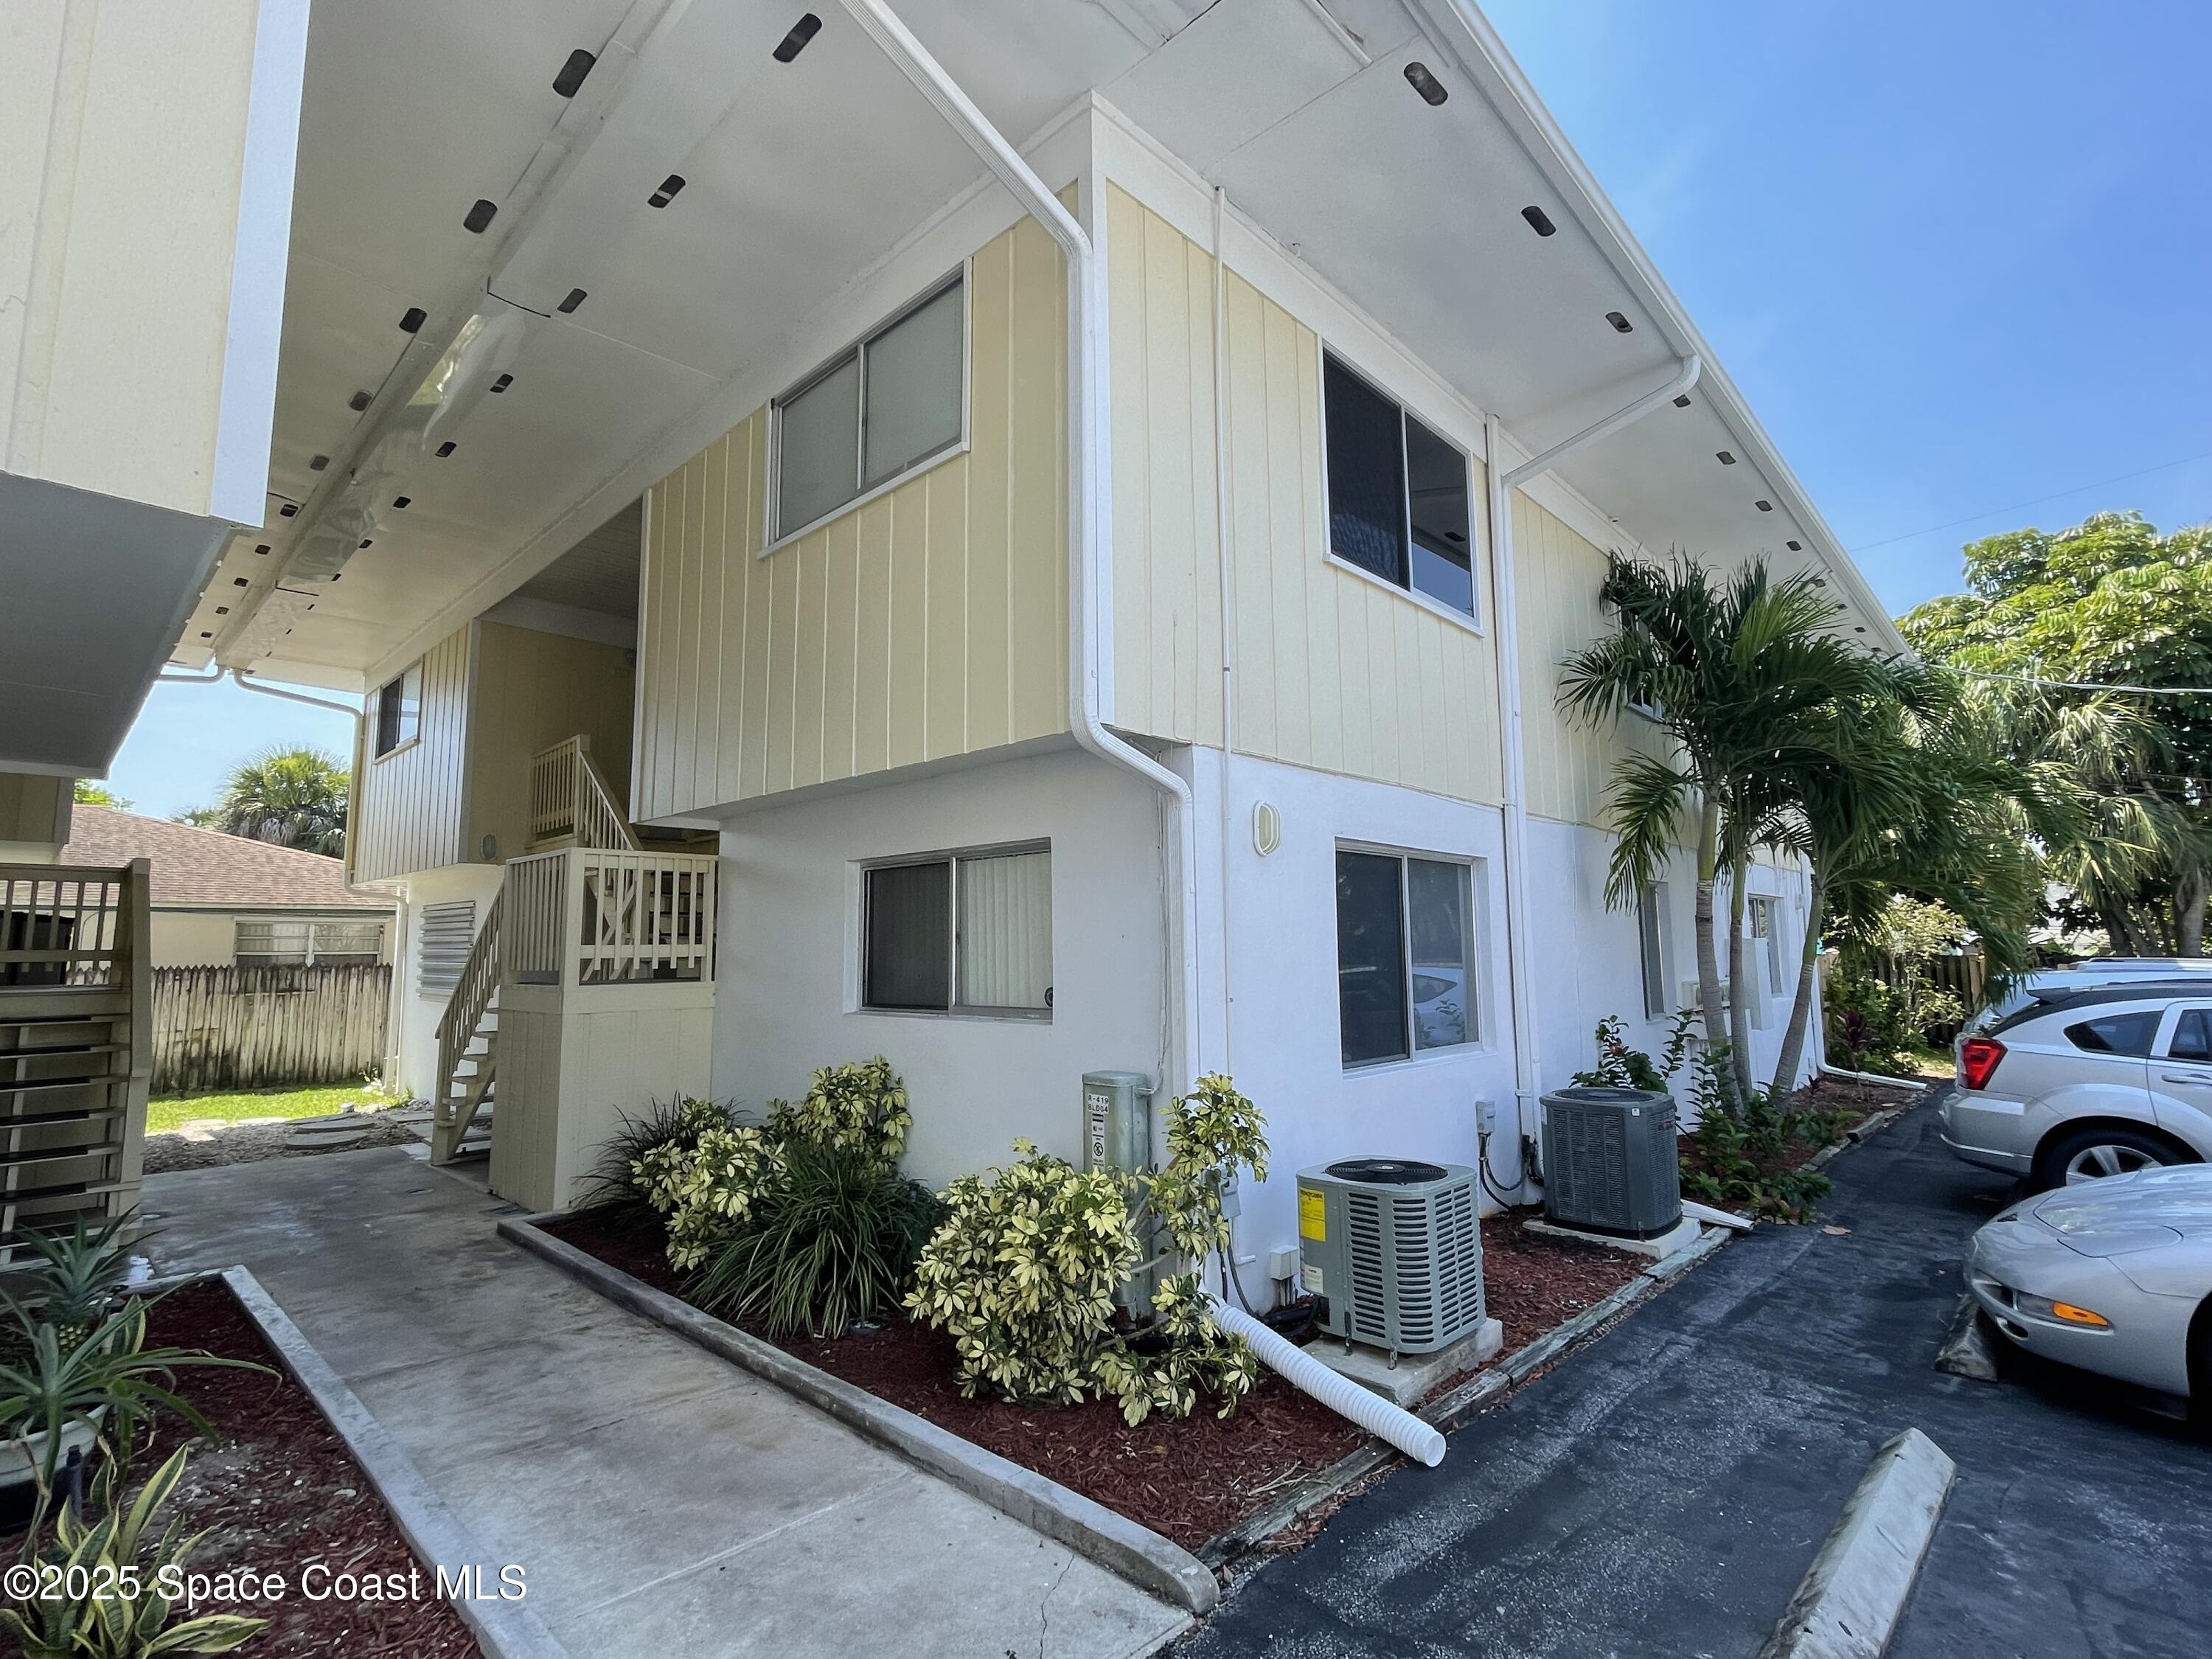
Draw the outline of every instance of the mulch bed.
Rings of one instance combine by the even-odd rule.
[[[1364,1432],[1270,1374],[1221,1419],[1204,1400],[1192,1417],[1177,1422],[1154,1417],[1132,1428],[1112,1403],[1094,1401],[1078,1407],[1018,1406],[995,1400],[962,1398],[956,1379],[952,1340],[933,1328],[899,1319],[878,1333],[823,1340],[801,1337],[776,1342],[787,1352],[1018,1464],[1040,1473],[1193,1550],[1359,1447]],[[550,1223],[547,1231],[658,1288],[681,1297],[681,1280],[663,1259],[658,1224],[641,1227],[601,1210]]]
[[[1504,1328],[1503,1354],[1510,1354],[1633,1280],[1650,1263],[1647,1258],[1629,1251],[1547,1237],[1527,1230],[1518,1212],[1486,1217],[1481,1223],[1484,1287],[1488,1314],[1499,1319]]]
[[[1893,1088],[1822,1075],[1795,1092],[1790,1104],[1798,1111],[1822,1110],[1838,1115],[1839,1140],[1864,1120],[1880,1112],[1911,1104],[1929,1079],[1899,1079]],[[1801,1168],[1834,1142],[1822,1143],[1792,1137],[1779,1155],[1759,1161],[1760,1174],[1770,1177]],[[1708,1166],[1692,1135],[1686,1132],[1679,1139],[1680,1153],[1685,1170],[1708,1170]]]
[[[279,1602],[204,1602],[191,1614],[228,1612],[270,1620],[270,1626],[243,1650],[258,1659],[343,1655],[345,1659],[465,1659],[480,1650],[453,1607],[432,1595],[433,1571],[418,1562],[362,1470],[308,1395],[287,1374],[228,1287],[216,1280],[187,1285],[161,1300],[149,1312],[147,1346],[177,1346],[269,1364],[279,1376],[218,1369],[186,1369],[179,1373],[179,1391],[206,1415],[221,1438],[195,1444],[182,1482],[161,1518],[182,1517],[186,1533],[207,1533],[185,1565],[191,1573],[253,1571],[283,1574],[287,1592]],[[306,1600],[301,1572],[316,1561],[331,1570],[326,1589],[340,1573],[387,1576],[420,1572],[420,1600]],[[164,1425],[155,1445],[140,1449],[136,1466],[149,1474],[174,1449],[176,1425]],[[19,1535],[0,1541],[0,1554],[15,1559]]]

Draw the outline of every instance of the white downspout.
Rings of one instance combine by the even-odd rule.
[[[1069,712],[1072,733],[1083,750],[1139,778],[1161,794],[1178,866],[1169,887],[1175,902],[1168,947],[1178,981],[1171,1003],[1170,1052],[1160,1089],[1176,1093],[1195,1071],[1204,1048],[1195,948],[1196,883],[1195,824],[1191,787],[1182,778],[1104,727],[1099,712],[1103,600],[1099,566],[1110,541],[1109,428],[1103,338],[1106,312],[1104,272],[1084,228],[884,0],[842,0],[850,15],[1062,248],[1068,264],[1070,475]]]
[[[1231,782],[1237,735],[1237,692],[1235,670],[1236,592],[1227,468],[1224,222],[1226,204],[1225,188],[1217,184],[1212,192],[1212,379],[1214,476],[1218,554],[1219,639],[1222,664],[1222,756],[1219,794],[1221,1031],[1219,1040],[1220,1068],[1233,1078],[1235,1068],[1231,930],[1234,799]]]
[[[1510,471],[1504,467],[1503,428],[1495,415],[1486,416],[1487,507],[1491,528],[1498,646],[1496,659],[1501,722],[1505,907],[1516,1077],[1516,1122],[1521,1146],[1516,1195],[1524,1199],[1534,1178],[1528,1150],[1540,1133],[1541,1081],[1540,1036],[1534,1012],[1528,873],[1525,757],[1512,526],[1513,492],[1569,453],[1609,434],[1691,389],[1702,372],[1701,360],[1692,352],[1668,382]]]

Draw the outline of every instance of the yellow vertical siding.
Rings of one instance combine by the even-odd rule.
[[[477,857],[484,835],[495,836],[501,858],[521,855],[530,837],[532,758],[541,750],[577,734],[590,738],[592,756],[619,799],[630,775],[632,672],[627,651],[620,647],[489,622],[478,623],[474,694],[468,718],[468,820],[461,842],[465,856]]]
[[[465,626],[430,648],[422,659],[420,720],[416,741],[368,762],[356,789],[352,831],[357,841],[355,865],[356,880],[374,881],[465,861],[464,795],[472,630]]]
[[[1231,270],[1224,286],[1225,472],[1231,548],[1237,748],[1270,758],[1488,803],[1503,798],[1494,659],[1491,638],[1327,558],[1319,342],[1314,333]],[[1170,740],[1218,744],[1221,734],[1220,565],[1214,472],[1212,265],[1208,253],[1118,188],[1109,196],[1109,318],[1113,342],[1115,725]],[[1486,558],[1479,571],[1480,609],[1491,615],[1492,598]],[[1480,459],[1469,466],[1479,524],[1486,475]]]
[[[969,271],[969,447],[763,557],[769,412],[760,410],[647,492],[635,793],[641,818],[687,812],[1066,730],[1066,287],[1061,256],[1042,228],[1026,219],[975,253]]]
[[[1599,732],[1568,720],[1557,706],[1560,661],[1609,630],[1612,624],[1599,600],[1608,556],[1551,513],[1516,492],[1513,502],[1515,570],[1519,618],[1528,811],[1540,817],[1592,826],[1602,823],[1605,795],[1618,758],[1631,749],[1656,744],[1656,731],[1634,714],[1625,716],[1617,732]]]

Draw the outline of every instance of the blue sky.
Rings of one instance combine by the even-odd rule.
[[[1481,0],[1509,48],[1698,324],[1879,594],[1896,612],[1959,586],[1963,542],[2027,524],[2061,528],[2098,509],[2137,507],[2163,529],[2212,516],[2212,208],[2203,71],[2212,61],[2212,8],[2197,0],[2127,0],[2117,4],[1990,0]]]
[[[2204,69],[2212,60],[2212,6],[2193,0],[2090,4],[1988,0],[1486,0],[1486,9],[1544,99],[1677,292],[1881,598],[1896,611],[1958,586],[1962,542],[2026,524],[2062,527],[2095,510],[2133,507],[2165,528],[2212,518],[2212,195],[2208,185]],[[228,768],[273,743],[350,750],[350,720],[223,687],[158,685],[115,767],[114,788],[161,817],[212,799]]]

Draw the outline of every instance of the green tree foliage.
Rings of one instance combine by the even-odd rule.
[[[1967,592],[1929,601],[1900,620],[1902,632],[1931,661],[1984,676],[1974,694],[2014,764],[2037,776],[2045,803],[2064,808],[2038,839],[2050,875],[2076,894],[2079,907],[2060,907],[2061,920],[2101,925],[2118,954],[2201,954],[2208,884],[2212,886],[2212,695],[2154,696],[2098,687],[2212,687],[2212,527],[2195,526],[2162,536],[2137,513],[2106,513],[2057,533],[2029,529],[1987,538],[1965,548]]]
[[[131,799],[119,796],[110,789],[88,779],[79,778],[72,781],[72,799],[75,804],[100,806],[125,811],[131,811],[136,804]]]
[[[271,749],[239,765],[231,774],[216,806],[183,815],[183,820],[229,834],[335,857],[343,855],[350,788],[349,772],[325,750],[303,747]]]
[[[1747,999],[1736,997],[1725,1021],[1715,915],[1716,895],[1724,877],[1730,901],[1729,979],[1746,984],[1744,907],[1749,861],[1762,841],[1771,839],[1791,803],[1783,779],[1846,757],[1850,709],[1882,701],[1880,661],[1830,631],[1835,606],[1808,574],[1774,580],[1762,560],[1725,573],[1683,556],[1664,562],[1614,556],[1601,593],[1620,618],[1618,631],[1565,659],[1559,701],[1568,714],[1593,727],[1611,728],[1632,710],[1648,711],[1668,742],[1662,753],[1631,752],[1619,763],[1607,803],[1615,841],[1607,873],[1607,902],[1627,907],[1642,887],[1661,878],[1677,845],[1690,844],[1696,858],[1695,934],[1701,1011],[1710,1041],[1728,1041],[1734,1060],[1727,1092],[1737,1111],[1753,1097]]]

